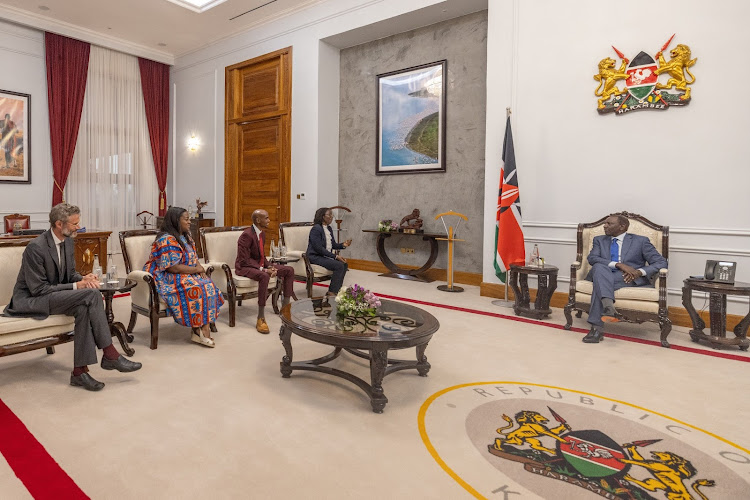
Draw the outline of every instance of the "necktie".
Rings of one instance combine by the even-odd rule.
[[[610,252],[611,260],[611,261],[615,262],[619,262],[619,240],[615,238],[613,238],[611,244]]]
[[[260,265],[262,266],[265,260],[264,253],[264,241],[263,232],[259,232],[258,235],[259,244],[260,250]]]
[[[59,245],[60,253],[60,264],[61,274],[60,272],[61,281],[65,280],[67,273],[67,264],[65,254],[64,243],[61,242]]]

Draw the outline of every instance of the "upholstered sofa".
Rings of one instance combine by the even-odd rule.
[[[287,257],[295,257],[301,259],[297,262],[288,264],[293,267],[295,271],[295,279],[306,282],[306,289],[308,297],[312,297],[312,291],[313,283],[316,283],[331,280],[332,272],[324,267],[309,263],[306,253],[309,241],[309,234],[313,224],[312,222],[289,222],[280,224],[280,240],[283,245],[287,247]]]
[[[65,343],[73,340],[74,317],[65,315],[52,315],[43,320],[30,318],[10,317],[0,316],[0,357],[41,348],[46,348],[49,354],[54,353],[54,345]],[[30,239],[8,241],[0,241],[0,314],[10,301],[12,294],[22,262],[23,252]]]
[[[236,305],[242,305],[243,299],[258,298],[258,282],[243,276],[238,276],[235,272],[235,266],[239,237],[248,226],[226,226],[228,227],[200,228],[200,236],[202,243],[207,273],[221,291],[229,306],[229,326],[234,328],[236,321]],[[278,298],[281,291],[280,284],[274,276],[268,283],[268,292],[271,304],[275,313],[279,313],[278,304]]]
[[[570,329],[572,325],[572,311],[576,310],[576,316],[580,318],[583,312],[589,313],[593,289],[593,282],[585,280],[591,267],[587,259],[593,245],[594,236],[604,235],[604,223],[609,216],[618,215],[627,217],[630,223],[627,232],[647,237],[664,258],[669,259],[669,227],[656,224],[640,215],[627,212],[611,214],[591,223],[582,223],[577,226],[577,250],[576,261],[571,265],[569,299],[564,311],[567,322],[564,329]],[[667,337],[672,327],[668,314],[666,281],[668,269],[662,269],[652,278],[656,287],[626,287],[615,291],[616,308],[625,321],[639,323],[650,321],[658,323],[661,330],[660,340],[663,347],[670,347]]]

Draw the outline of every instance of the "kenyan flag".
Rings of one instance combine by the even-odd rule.
[[[656,85],[658,77],[655,72],[658,67],[656,62],[653,57],[642,51],[627,65],[626,73],[630,76],[626,81],[626,85],[630,94],[639,101],[642,100],[652,92]]]
[[[600,478],[607,477],[626,471],[631,466],[619,460],[626,458],[623,449],[612,439],[600,431],[596,430],[573,431],[563,436],[565,443],[557,442],[557,453],[577,471],[587,478]]]

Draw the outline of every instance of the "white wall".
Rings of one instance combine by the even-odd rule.
[[[183,206],[194,205],[196,193],[209,202],[207,213],[215,210],[218,225],[223,223],[224,143],[224,67],[287,47],[292,46],[292,134],[291,221],[310,220],[318,206],[335,203],[338,199],[337,159],[338,139],[338,50],[319,40],[438,3],[438,0],[329,0],[249,32],[235,36],[178,59],[172,71],[173,90],[175,94],[172,137],[175,176],[170,181],[169,203]],[[204,149],[197,155],[187,155],[185,145],[192,131],[202,139]],[[200,187],[190,186],[199,175],[202,181]],[[295,194],[306,193],[305,200],[297,199]],[[210,79],[209,74],[216,74],[217,80]],[[182,173],[187,176],[185,183],[180,178]],[[204,116],[208,119],[199,121],[194,118]]]
[[[561,284],[557,291],[564,290],[575,253],[575,227],[578,222],[595,220],[611,212],[625,210],[641,214],[655,222],[670,226],[670,305],[677,305],[683,278],[701,273],[706,259],[720,258],[738,261],[737,279],[750,282],[750,167],[749,117],[735,82],[747,82],[750,68],[736,61],[750,40],[745,24],[750,17],[750,4],[733,0],[702,1],[686,0],[666,15],[638,15],[652,10],[653,2],[646,0],[631,1],[622,15],[602,12],[600,1],[561,2],[553,0],[491,0],[489,5],[488,94],[486,168],[484,281],[497,282],[492,267],[495,210],[506,105],[513,108],[512,122],[527,247],[537,242],[546,260],[560,267]],[[622,116],[598,115],[595,96],[597,63],[606,56],[616,58],[610,44],[632,59],[641,49],[652,55],[675,33],[671,48],[678,43],[687,44],[698,59],[692,71],[696,77],[690,105],[665,111],[635,111]],[[747,300],[730,303],[730,310],[747,313]]]
[[[50,147],[44,43],[43,32],[0,21],[0,63],[3,69],[0,73],[0,89],[4,90],[30,94],[31,116],[30,144],[31,154],[31,184],[0,183],[0,217],[15,212],[31,215],[33,228],[48,228],[48,216],[51,205],[52,188],[53,184]]]

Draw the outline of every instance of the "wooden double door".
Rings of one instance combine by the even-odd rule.
[[[278,224],[290,220],[291,136],[291,47],[262,56],[226,68],[225,145],[225,225],[251,225],[253,210],[264,209],[269,213],[271,224],[267,232],[266,245],[278,238]]]

